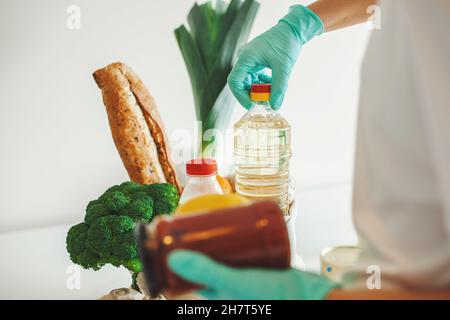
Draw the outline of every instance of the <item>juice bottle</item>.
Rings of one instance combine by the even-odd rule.
[[[253,104],[249,111],[234,125],[234,149],[235,185],[237,193],[250,199],[261,199],[272,200],[278,203],[283,214],[288,215],[289,167],[289,161],[291,156],[290,143],[290,125],[281,115],[272,109],[269,102],[271,84],[252,84],[250,95]]]
[[[222,189],[217,180],[217,162],[213,159],[205,159],[192,159],[186,163],[186,172],[189,178],[187,184],[184,189],[181,195],[179,203],[181,204],[192,198],[205,194],[221,194],[223,193]]]

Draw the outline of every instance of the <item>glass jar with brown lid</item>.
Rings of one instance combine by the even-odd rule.
[[[218,262],[235,267],[274,268],[281,269],[290,267],[290,247],[288,234],[282,213],[277,203],[270,201],[259,201],[249,205],[217,210],[205,213],[200,213],[184,216],[159,216],[151,225],[142,225],[139,231],[138,245],[143,264],[145,277],[150,295],[157,295],[163,293],[174,295],[185,293],[200,288],[199,286],[181,278],[170,270],[167,264],[167,258],[170,252],[177,249],[186,249],[198,251],[207,255]]]

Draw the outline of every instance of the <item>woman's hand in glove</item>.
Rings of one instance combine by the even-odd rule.
[[[249,97],[248,90],[251,84],[259,81],[263,77],[262,82],[268,82],[267,77],[264,77],[265,70],[268,68],[272,70],[272,90],[270,102],[273,109],[278,109],[282,104],[287,87],[291,71],[296,61],[302,46],[316,35],[322,34],[324,28],[323,21],[312,11],[306,7],[301,5],[295,5],[290,7],[290,12],[284,17],[276,25],[241,48],[238,59],[228,78],[228,83],[231,90],[242,106],[248,109],[252,105]]]
[[[177,250],[170,254],[168,260],[169,266],[175,273],[189,281],[202,285],[206,287],[198,293],[208,299],[308,299],[317,300],[324,299],[330,290],[338,286],[336,284],[324,278],[312,273],[303,272],[295,269],[280,270],[270,269],[240,269],[232,268],[216,262],[201,253],[187,250]]]

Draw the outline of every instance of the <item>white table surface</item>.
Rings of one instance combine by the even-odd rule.
[[[130,273],[126,269],[106,266],[99,271],[81,270],[80,289],[69,289],[67,285],[71,263],[65,248],[65,238],[69,225],[61,225],[52,227],[0,234],[0,250],[1,254],[0,273],[0,299],[95,299],[107,293],[112,289],[129,286],[131,279]],[[355,244],[357,240],[351,217],[351,189],[349,184],[345,183],[321,187],[298,190],[296,199],[298,210],[298,215],[295,221],[297,248],[308,270],[319,271],[319,254],[323,248],[336,245]]]

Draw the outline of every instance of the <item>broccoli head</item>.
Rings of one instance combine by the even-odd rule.
[[[112,186],[101,195],[98,199],[90,201],[87,206],[84,222],[72,226],[68,232],[66,240],[67,250],[72,261],[87,269],[99,270],[103,265],[110,263],[115,266],[123,266],[134,273],[133,279],[136,279],[136,274],[142,270],[142,264],[139,258],[135,234],[136,223],[149,223],[155,215],[172,213],[178,205],[179,196],[176,188],[168,183],[142,185],[129,181],[118,185]],[[133,288],[137,287],[133,280]]]

